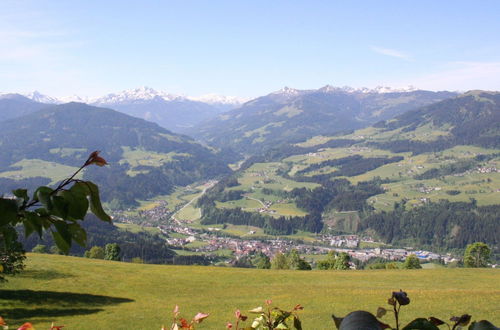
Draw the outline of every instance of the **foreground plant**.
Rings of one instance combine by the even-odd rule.
[[[297,305],[288,312],[277,307],[272,307],[272,300],[265,300],[265,308],[261,306],[255,308],[249,311],[249,313],[260,315],[253,320],[252,325],[242,328],[239,327],[240,321],[244,322],[247,318],[247,316],[243,316],[239,310],[235,311],[236,321],[234,329],[232,323],[227,323],[226,328],[228,329],[243,330],[249,330],[253,329],[262,330],[287,329],[294,329],[301,330],[302,328],[301,322],[298,316],[298,311],[303,310],[302,305]]]
[[[170,328],[170,330],[188,329],[190,330],[195,329],[195,324],[199,324],[200,323],[206,318],[210,315],[208,314],[202,313],[198,313],[192,318],[190,322],[189,322],[184,318],[179,317],[180,314],[179,307],[176,305],[173,311],[173,322]],[[168,329],[164,327],[166,326],[162,326],[161,330],[166,330]]]
[[[87,235],[79,222],[83,221],[89,209],[100,219],[107,222],[111,222],[111,217],[103,210],[100,199],[98,187],[93,182],[81,180],[75,178],[84,168],[91,165],[103,166],[108,163],[99,155],[99,151],[93,151],[80,168],[54,188],[43,186],[37,188],[30,198],[27,189],[19,189],[12,191],[13,198],[0,196],[0,280],[4,280],[2,274],[15,274],[23,269],[24,253],[22,246],[18,241],[18,236],[15,227],[19,225],[24,226],[25,236],[28,237],[36,232],[41,238],[44,231],[50,231],[59,250],[65,253],[69,252],[72,242],[85,246]]]
[[[388,304],[392,307],[396,325],[395,329],[389,325],[378,320],[388,313],[388,310],[382,306],[377,309],[376,316],[366,311],[357,311],[349,313],[346,317],[341,318],[334,315],[332,317],[338,330],[378,329],[380,330],[388,328],[400,330],[400,312],[401,306],[405,306],[410,304],[410,299],[405,291],[400,290],[393,292],[391,298],[388,299]],[[446,325],[449,330],[463,329],[470,323],[472,315],[464,314],[458,317],[454,316],[449,320],[454,323],[451,325],[442,320],[432,316],[428,318],[418,318],[412,321],[401,329],[404,330],[439,330],[439,326]],[[468,330],[500,330],[488,321],[483,320],[471,323]]]

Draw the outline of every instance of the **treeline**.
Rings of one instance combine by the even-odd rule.
[[[463,160],[450,164],[443,165],[437,168],[430,169],[422,173],[415,176],[415,179],[419,180],[423,180],[432,179],[448,175],[457,174],[462,173],[474,168],[476,166],[476,162],[469,160]]]
[[[141,258],[145,263],[166,264],[174,263],[174,257],[180,260],[175,254],[175,252],[167,246],[164,239],[146,232],[134,233],[122,230],[112,224],[98,220],[94,215],[89,214],[82,225],[87,233],[87,246],[83,247],[75,244],[74,243],[70,251],[70,255],[83,256],[86,250],[93,246],[99,246],[103,247],[107,244],[112,243],[117,243],[121,250],[121,259],[128,262],[134,258]],[[22,242],[24,247],[27,251],[31,251],[36,245],[41,244],[45,245],[49,247],[55,245],[51,236],[49,233],[45,233],[41,239],[36,235],[32,235],[27,239]],[[24,233],[20,233],[19,237],[24,237]]]
[[[221,224],[228,223],[238,225],[252,226],[262,228],[266,234],[275,235],[289,235],[293,234],[298,230],[318,233],[322,230],[323,226],[321,219],[321,215],[316,213],[307,215],[303,217],[296,216],[294,217],[285,217],[283,216],[275,218],[271,216],[253,212],[244,211],[240,208],[231,208],[221,209],[213,207],[202,207],[202,218],[201,223],[206,225],[215,224]]]
[[[402,161],[405,158],[401,156],[397,156],[388,158],[386,157],[379,157],[365,158],[360,155],[355,155],[337,159],[332,159],[311,165],[306,168],[301,170],[296,173],[296,176],[303,176],[303,174],[328,166],[336,167],[340,168],[334,172],[328,174],[330,177],[347,176],[349,177],[359,175],[375,169],[386,164]]]
[[[473,199],[470,203],[462,202],[450,202],[445,199],[438,202],[431,202],[417,208],[406,209],[403,204],[397,204],[395,209],[390,212],[383,212],[370,215],[361,223],[361,230],[374,230],[386,243],[398,245],[407,244],[414,244],[424,247],[430,247],[446,249],[465,248],[467,244],[475,242],[484,242],[498,250],[500,226],[500,205],[478,207]]]

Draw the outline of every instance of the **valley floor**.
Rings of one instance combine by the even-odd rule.
[[[331,313],[342,317],[350,311],[362,309],[375,313],[379,306],[385,307],[392,291],[402,289],[408,292],[412,304],[402,307],[402,324],[416,317],[434,316],[445,320],[454,315],[471,314],[474,320],[488,319],[496,325],[500,324],[500,269],[447,269],[344,271],[284,271],[210,267],[146,265],[52,255],[28,254],[27,270],[18,277],[9,278],[9,282],[0,285],[0,313],[14,329],[26,320],[32,322],[37,329],[49,328],[52,321],[72,329],[159,329],[162,324],[169,325],[172,318],[171,312],[176,304],[180,307],[181,315],[188,319],[198,312],[211,313],[210,317],[201,324],[200,329],[223,329],[228,321],[233,322],[234,311],[240,308],[243,312],[263,304],[266,299],[272,299],[275,306],[287,309],[299,304],[305,307],[301,313],[304,329],[320,329],[333,328]],[[388,314],[383,320],[392,324],[393,320]]]

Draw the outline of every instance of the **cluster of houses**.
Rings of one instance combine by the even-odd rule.
[[[324,255],[333,250],[340,252],[346,252],[353,258],[364,261],[377,257],[393,261],[404,261],[408,255],[415,254],[421,261],[442,261],[445,263],[456,261],[450,254],[442,255],[436,253],[408,248],[393,249],[389,248],[370,248],[362,249],[358,248],[362,239],[356,235],[343,235],[335,236],[329,235],[321,236],[318,243],[299,244],[295,241],[287,239],[273,239],[265,240],[245,239],[220,236],[215,233],[221,230],[218,228],[210,228],[214,231],[198,231],[173,222],[170,226],[159,226],[161,231],[168,236],[173,232],[183,234],[182,238],[176,237],[170,237],[166,238],[167,244],[178,247],[182,247],[195,241],[201,241],[206,243],[193,248],[193,251],[209,255],[217,251],[225,249],[233,251],[233,257],[239,258],[261,252],[272,258],[278,252],[285,253],[295,248],[300,254],[313,255]],[[366,240],[370,241],[372,239],[368,238]]]

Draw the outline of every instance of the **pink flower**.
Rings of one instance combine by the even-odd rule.
[[[198,314],[197,313],[193,319],[193,321],[197,323],[201,323],[203,320],[209,316],[209,314],[199,313]]]
[[[232,329],[232,323],[228,322],[226,325],[227,330],[228,329]]]

